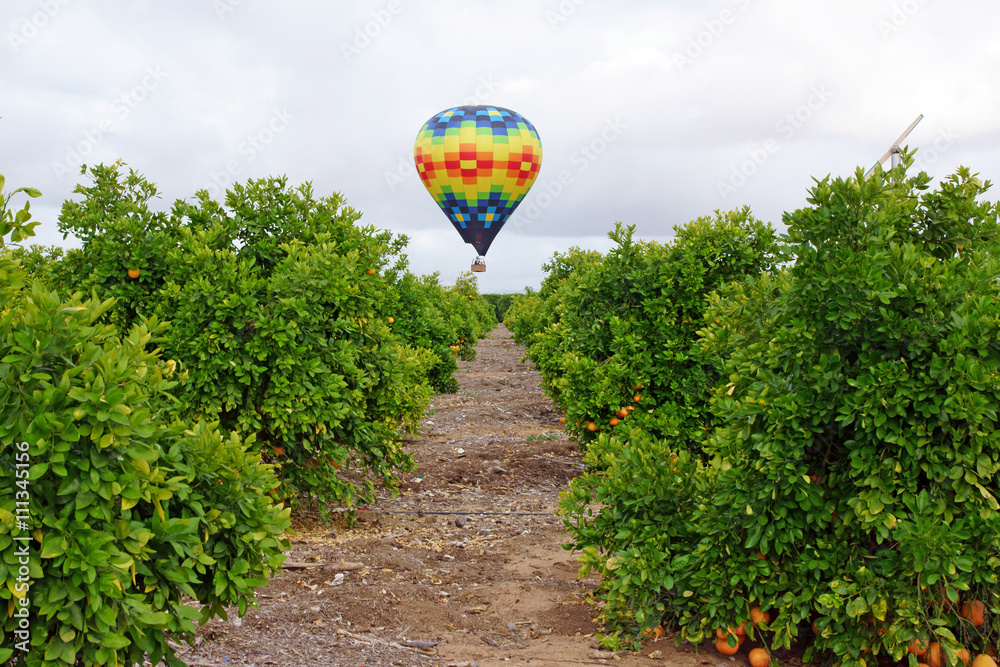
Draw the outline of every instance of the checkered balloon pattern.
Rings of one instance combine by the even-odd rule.
[[[496,234],[528,192],[537,177],[540,168],[542,151],[537,131],[529,121],[516,112],[497,106],[477,105],[457,107],[438,113],[425,123],[417,137],[414,148],[414,160],[419,175],[424,185],[467,243],[471,243],[481,255],[485,255]]]

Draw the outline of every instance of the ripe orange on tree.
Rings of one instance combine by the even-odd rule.
[[[366,274],[369,275],[373,275],[376,273],[376,269],[372,268],[370,268],[366,270]]]
[[[961,611],[961,616],[971,621],[974,626],[982,626],[985,621],[985,604],[979,600],[974,600],[962,604]]]
[[[736,646],[731,646],[725,638],[717,640],[716,645],[716,649],[721,653],[725,655],[734,655],[739,649],[738,642]]]
[[[931,642],[928,646],[926,654],[926,661],[929,667],[941,667],[943,663],[943,657],[941,647],[938,642]]]
[[[597,426],[596,423],[592,422],[587,422],[586,425],[587,430],[593,432],[597,430]]]
[[[956,651],[956,656],[964,665],[968,666],[971,658],[969,651],[963,648]]]
[[[756,628],[759,623],[769,623],[771,619],[769,612],[760,610],[760,608],[755,606],[750,611],[752,625]]]
[[[997,663],[994,658],[989,655],[985,654],[980,654],[973,659],[971,667],[997,667]]]
[[[140,268],[129,268],[127,272],[129,278],[133,279],[137,279],[140,275]]]
[[[918,639],[914,639],[908,647],[906,652],[918,656],[923,656],[926,654],[928,647],[928,643]]]
[[[620,423],[618,418],[614,417],[609,421],[609,425],[613,427],[617,426]]]
[[[637,394],[633,397],[636,403],[640,402],[642,397],[641,396],[640,394]]]
[[[388,324],[393,324],[394,322],[394,318],[390,316],[387,319]]]

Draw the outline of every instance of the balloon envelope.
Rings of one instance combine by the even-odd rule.
[[[531,123],[517,112],[497,106],[476,105],[457,107],[440,112],[427,121],[418,134],[414,148],[415,165],[424,185],[465,241],[473,245],[481,256],[485,254],[496,235],[532,186],[540,169],[542,150],[537,131]]]

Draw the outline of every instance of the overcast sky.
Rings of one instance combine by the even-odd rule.
[[[918,165],[938,178],[965,164],[994,182],[1000,179],[1000,10],[995,1],[885,0],[721,0],[712,2],[575,0],[379,0],[368,2],[228,0],[4,0],[0,54],[0,171],[12,186],[32,185],[44,192],[33,204],[41,243],[68,245],[55,226],[60,206],[80,180],[79,165],[123,160],[160,187],[162,209],[204,187],[219,198],[232,181],[286,173],[293,183],[311,181],[319,194],[342,192],[366,223],[408,235],[411,269],[420,274],[436,272],[449,284],[476,258],[422,186],[412,166],[413,142],[423,123],[440,110],[474,102],[516,109],[537,127],[543,146],[542,171],[530,194],[491,246],[479,287],[482,292],[512,292],[540,284],[542,262],[574,245],[605,250],[615,221],[636,225],[639,238],[669,241],[673,226],[715,211],[749,205],[757,216],[781,229],[781,213],[802,207],[813,176],[847,176],[858,166],[869,167],[920,113],[925,116],[906,142],[918,151]]]

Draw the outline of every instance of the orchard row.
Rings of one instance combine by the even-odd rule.
[[[0,256],[0,594],[10,612],[2,624],[1,662],[29,648],[29,664],[86,665],[157,663],[164,656],[177,665],[169,639],[194,641],[197,626],[235,606],[240,616],[281,564],[292,504],[353,506],[369,502],[379,488],[394,488],[398,475],[414,465],[400,438],[416,427],[434,391],[456,391],[457,359],[473,359],[477,339],[496,324],[495,307],[479,294],[471,277],[446,288],[434,277],[408,273],[404,238],[359,223],[360,213],[345,206],[342,196],[316,197],[308,184],[291,188],[283,177],[234,184],[220,204],[203,191],[163,212],[150,208],[157,188],[140,175],[115,165],[92,167],[60,213],[59,230],[80,240],[79,249],[3,247]],[[26,188],[0,199],[3,245],[32,235],[29,205],[16,212],[9,208],[14,195],[39,196]]]
[[[666,629],[695,644],[710,640],[727,655],[753,646],[756,667],[780,649],[800,648],[803,660],[854,667],[904,660],[936,667],[971,662],[992,667],[1000,632],[1000,444],[996,408],[1000,403],[1000,232],[997,205],[981,198],[990,186],[963,168],[933,188],[928,174],[907,175],[908,154],[901,168],[815,182],[805,207],[782,216],[788,233],[780,236],[745,210],[709,215],[678,228],[671,244],[639,242],[620,224],[610,236],[618,245],[606,254],[573,249],[552,259],[540,291],[518,298],[504,319],[541,371],[545,390],[564,411],[565,427],[584,448],[587,472],[572,482],[560,505],[583,571],[600,570],[608,646],[633,645]]]

